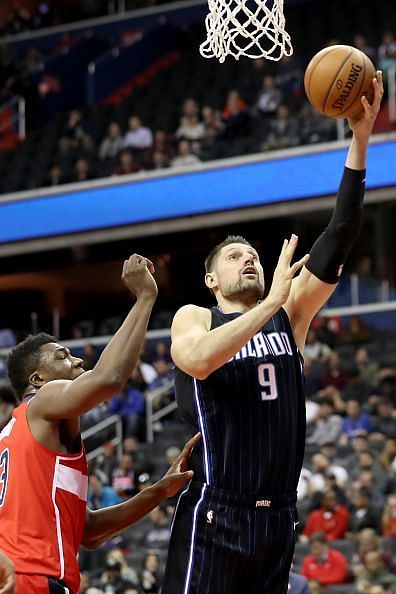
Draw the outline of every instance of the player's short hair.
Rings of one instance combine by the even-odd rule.
[[[210,252],[205,260],[205,270],[207,273],[212,271],[215,263],[220,252],[222,248],[226,246],[234,243],[238,243],[246,245],[252,247],[251,243],[242,236],[238,235],[228,235],[224,241],[216,245]]]
[[[36,335],[30,335],[23,341],[16,346],[11,352],[8,359],[8,374],[11,384],[20,399],[29,384],[29,377],[35,371],[39,365],[42,346],[50,343],[57,342],[57,338],[45,333],[40,333]]]

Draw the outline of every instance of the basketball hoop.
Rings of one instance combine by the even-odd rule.
[[[285,31],[285,18],[283,12],[284,0],[208,0],[209,12],[205,21],[207,33],[207,40],[199,46],[201,55],[206,58],[217,57],[222,64],[228,54],[238,60],[241,55],[251,58],[263,58],[276,61],[281,59],[284,55],[288,56],[292,55],[293,51],[289,34]]]

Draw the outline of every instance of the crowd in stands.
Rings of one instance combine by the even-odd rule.
[[[298,504],[300,527],[289,593],[321,594],[341,591],[353,594],[396,594],[396,366],[382,361],[384,353],[372,349],[377,337],[359,318],[354,318],[344,327],[337,326],[332,319],[315,320],[308,336],[305,357],[307,423],[306,453],[298,490]],[[168,341],[160,340],[146,345],[137,368],[121,394],[82,418],[83,429],[115,413],[120,415],[123,426],[122,456],[118,456],[117,449],[102,431],[95,437],[103,447],[103,453],[90,463],[89,505],[96,509],[117,503],[140,491],[162,476],[178,454],[186,436],[184,429],[175,416],[157,426],[155,444],[145,443],[145,401],[150,390],[173,376]],[[82,584],[78,594],[127,594],[158,593],[163,573],[174,501],[169,501],[123,534],[91,553],[81,552]],[[4,383],[0,389],[0,428],[9,418],[15,403],[11,389]],[[94,366],[99,354],[94,345],[84,346],[84,365],[88,369]],[[348,348],[351,356],[341,355]],[[370,356],[370,351],[377,352],[377,357]],[[165,398],[172,398],[172,391]]]

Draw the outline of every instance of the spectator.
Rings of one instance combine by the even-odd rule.
[[[170,167],[170,163],[167,156],[164,152],[157,150],[153,152],[152,156],[152,160],[150,164],[149,163],[149,168],[153,170],[159,170]]]
[[[136,586],[138,585],[139,581],[138,576],[134,568],[130,567],[127,562],[121,548],[116,547],[110,550],[107,555],[107,560],[114,560],[120,563],[121,567],[121,576],[123,580],[130,582]]]
[[[338,485],[336,475],[330,470],[325,473],[325,480],[324,491],[330,490],[334,492],[336,496],[336,500],[338,504],[347,505],[348,501],[346,494],[343,488]],[[317,490],[312,496],[308,510],[311,511],[320,508],[322,501],[323,496],[323,492]]]
[[[157,594],[160,588],[159,579],[159,559],[157,554],[150,552],[146,554],[146,555],[143,561],[143,568],[141,581],[142,591],[148,594]]]
[[[344,367],[339,354],[336,352],[332,352],[328,359],[327,369],[321,378],[321,384],[323,388],[329,385],[333,386],[340,390],[341,390],[347,385],[348,379],[347,373]]]
[[[310,580],[308,583],[311,593],[312,594],[324,594],[325,590],[321,583],[319,581],[315,580]]]
[[[382,523],[382,533],[384,537],[396,538],[396,494],[392,494],[387,497],[387,499],[385,507],[383,511],[381,523]]]
[[[186,140],[181,140],[178,144],[178,154],[171,162],[171,167],[176,168],[194,165],[198,165],[200,163],[200,159],[194,154],[193,154],[190,142]]]
[[[91,180],[94,176],[87,160],[80,157],[76,162],[74,166],[74,171],[71,177],[70,182],[82,182]]]
[[[126,499],[132,496],[135,491],[135,483],[134,460],[131,454],[123,454],[119,466],[114,469],[112,476],[112,487],[122,499]]]
[[[140,150],[147,149],[152,146],[153,142],[153,136],[151,130],[148,128],[143,126],[139,117],[135,116],[131,116],[128,121],[128,130],[124,137],[123,146],[124,148],[128,148]]]
[[[373,551],[379,552],[386,568],[391,571],[392,567],[392,558],[388,551],[380,548],[380,543],[378,535],[374,529],[370,528],[365,528],[357,534],[356,546],[357,550],[352,557],[351,566],[352,572],[355,578],[356,578],[366,571],[365,558],[366,553]]]
[[[396,577],[390,572],[386,570],[379,551],[372,551],[365,554],[365,562],[366,570],[357,578],[356,585],[356,591],[361,593],[361,589],[365,583],[379,585],[391,591],[391,594],[396,594]]]
[[[366,37],[363,34],[359,33],[354,35],[353,40],[353,46],[360,50],[370,58],[373,62],[375,64],[377,60],[377,53],[374,47],[368,44]]]
[[[134,436],[139,435],[143,418],[145,413],[145,400],[141,391],[129,382],[127,382],[123,389],[121,394],[112,398],[108,405],[109,414],[119,414],[123,421],[124,435],[129,436]]]
[[[123,139],[120,126],[117,122],[113,122],[109,125],[107,134],[102,140],[100,144],[99,149],[98,155],[101,160],[112,159],[116,158],[122,149],[123,147]]]
[[[352,499],[352,506],[350,510],[349,527],[349,531],[355,534],[366,528],[372,528],[377,531],[380,527],[380,522],[378,508],[374,507],[371,492],[367,487],[361,487],[354,495]]]
[[[345,484],[348,478],[348,473],[344,468],[338,465],[331,464],[329,458],[322,453],[318,452],[312,456],[313,473],[311,480],[312,488],[316,491],[323,491],[325,489],[326,481],[326,477],[329,472],[335,475],[338,484],[341,485]]]
[[[396,474],[396,437],[392,438],[385,439],[385,443],[382,451],[378,458],[380,463],[383,470],[390,475],[392,472]]]
[[[18,404],[16,396],[14,391],[12,387],[7,383],[0,383],[0,432],[10,420],[14,409]]]
[[[310,398],[319,390],[321,384],[320,381],[320,365],[317,364],[316,361],[307,356],[304,350],[304,364],[305,386],[305,394],[308,399],[309,397],[309,408],[307,408],[307,423],[310,423],[315,418],[319,405]]]
[[[203,123],[199,121],[198,115],[192,114],[190,115],[184,115],[181,119],[180,125],[176,131],[176,137],[179,139],[183,139],[191,141],[201,141],[205,134],[205,127]]]
[[[318,337],[317,331],[311,327],[308,331],[307,335],[306,342],[304,349],[304,356],[321,363],[326,362],[332,353],[332,349],[328,345],[321,341]]]
[[[223,118],[225,125],[225,127],[221,135],[222,139],[230,140],[239,137],[248,135],[251,130],[251,119],[245,102],[240,97],[238,91],[229,91],[226,105],[223,111]]]
[[[170,534],[170,525],[168,513],[166,508],[164,505],[160,505],[150,512],[150,517],[152,525],[146,533],[144,539],[146,545],[148,546],[165,544],[168,543]]]
[[[270,150],[291,147],[298,145],[300,141],[299,136],[299,126],[296,117],[290,113],[289,109],[286,105],[282,104],[277,107],[275,118],[271,119],[269,123],[269,129],[267,138],[262,146],[262,150]]]
[[[320,508],[311,512],[308,516],[306,524],[303,533],[304,541],[311,537],[316,532],[323,532],[328,541],[342,539],[349,525],[349,511],[345,506],[337,503],[336,493],[332,490],[328,490],[323,494],[322,503]]]
[[[290,572],[289,577],[288,594],[312,594],[308,584],[308,580],[305,577],[293,572]]]
[[[354,437],[361,435],[366,435],[372,431],[372,421],[369,415],[362,412],[360,403],[356,400],[349,400],[346,405],[346,416],[342,424],[340,443],[346,443]]]
[[[201,112],[203,124],[205,129],[203,138],[206,144],[211,144],[218,136],[224,129],[224,124],[218,111],[212,107],[207,105],[202,108],[202,112]]]
[[[51,166],[45,179],[43,183],[45,187],[57,186],[63,184],[68,183],[68,179],[64,172],[59,164],[56,163]]]
[[[371,385],[375,385],[377,380],[378,364],[370,359],[368,351],[365,347],[359,347],[355,354],[355,362],[358,368],[360,375],[364,381]]]
[[[330,548],[326,541],[325,535],[321,532],[315,532],[310,539],[310,554],[303,559],[302,564],[301,574],[309,580],[316,580],[321,584],[325,585],[342,584],[347,582],[349,573],[348,562],[344,555],[337,550]]]
[[[350,319],[348,323],[342,329],[340,336],[340,342],[348,344],[359,345],[363,343],[368,342],[372,340],[372,332],[367,326],[365,322],[358,316],[354,315]]]
[[[120,153],[119,160],[120,164],[114,171],[114,175],[122,175],[131,174],[139,172],[141,168],[139,164],[134,161],[133,153],[129,150],[124,150]]]
[[[333,402],[330,398],[324,397],[319,401],[319,409],[314,426],[313,431],[306,441],[307,444],[321,446],[326,443],[331,442],[336,442],[341,432],[342,419],[339,415],[335,414]]]
[[[168,166],[171,159],[175,156],[175,152],[173,147],[165,131],[161,130],[157,130],[154,134],[154,138],[152,146],[145,151],[144,156],[144,161],[149,166],[147,167],[152,168],[154,164],[154,168],[159,168],[155,161],[155,153],[159,153],[165,156],[165,160]]]
[[[379,432],[387,438],[392,438],[396,437],[396,413],[395,408],[392,401],[387,397],[383,397],[378,400],[376,408],[377,414],[374,420],[372,430],[373,428],[373,432]]]
[[[227,96],[226,104],[223,109],[222,114],[223,119],[227,120],[226,119],[235,115],[235,113],[239,113],[244,111],[247,109],[247,105],[245,101],[240,97],[239,91],[234,89],[230,90]]]
[[[59,141],[59,151],[64,155],[75,154],[81,152],[92,152],[93,148],[93,143],[92,139],[86,130],[82,118],[82,114],[79,110],[74,110],[69,113],[68,121]]]
[[[98,360],[99,356],[96,347],[92,344],[88,343],[83,346],[83,352],[82,356],[83,362],[83,366],[85,370],[92,370],[96,364]]]
[[[352,477],[359,480],[362,472],[367,471],[372,472],[373,474],[376,485],[380,490],[384,491],[386,484],[387,480],[387,476],[378,462],[371,451],[367,450],[359,453],[357,457],[357,463],[354,468],[352,472]]]
[[[378,49],[379,68],[384,71],[385,78],[389,69],[396,66],[396,41],[394,33],[391,31],[385,31],[382,37],[382,42]]]
[[[102,588],[105,594],[123,594],[127,588],[134,588],[134,584],[122,578],[121,569],[121,563],[111,558],[107,560],[105,571],[102,575],[98,584],[97,585]]]
[[[101,454],[96,458],[96,468],[102,472],[107,478],[108,483],[113,474],[113,472],[118,465],[118,461],[115,450],[115,447],[111,441],[108,441],[103,444],[103,450]]]
[[[111,486],[104,486],[102,481],[98,473],[94,473],[89,476],[88,504],[91,509],[95,510],[115,505],[121,502],[121,499]]]
[[[334,140],[336,136],[336,129],[333,119],[324,116],[320,113],[309,103],[305,103],[302,108],[299,114],[300,120],[300,132],[301,144],[312,144]]]
[[[267,118],[275,115],[277,109],[282,102],[283,96],[281,89],[276,85],[275,78],[272,76],[268,75],[263,78],[262,84],[262,88],[257,99],[256,107],[260,115],[264,116]]]
[[[185,116],[190,117],[188,116],[194,115],[199,116],[199,106],[197,101],[193,98],[188,98],[184,101],[182,109],[182,117]]]

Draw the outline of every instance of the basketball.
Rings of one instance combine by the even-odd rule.
[[[335,118],[346,118],[359,116],[363,109],[361,98],[364,94],[371,104],[374,94],[372,81],[376,74],[374,66],[370,59],[361,51],[351,46],[343,45],[335,45],[324,48],[313,57],[306,68],[304,79],[305,91],[310,102],[318,111],[327,116]]]

